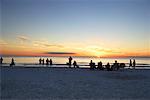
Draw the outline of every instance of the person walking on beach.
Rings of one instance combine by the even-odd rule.
[[[42,61],[42,60],[40,57],[39,62],[40,65]]]
[[[133,67],[135,70],[136,63],[134,58],[133,63]]]
[[[72,57],[71,56],[67,59],[69,59],[69,67],[71,67],[72,61]]]
[[[10,66],[14,66],[15,64],[13,57],[10,64]]]
[[[132,67],[132,60],[130,58],[129,68]]]
[[[50,64],[51,66],[52,64],[52,59],[49,60]]]
[[[47,57],[46,61],[46,65],[49,65],[49,61]]]
[[[43,58],[42,63],[44,66],[44,60]]]
[[[0,60],[0,64],[3,64],[3,58],[1,56]]]

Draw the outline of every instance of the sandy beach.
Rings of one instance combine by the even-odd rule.
[[[150,70],[146,69],[135,69],[137,70],[129,69],[124,69],[117,71],[107,71],[91,70],[84,68],[80,69],[70,68],[40,68],[42,67],[36,68],[26,68],[16,67],[12,68],[8,67],[1,67],[1,79],[0,83],[1,87],[1,99],[4,100],[113,100],[121,100],[119,99],[127,100],[131,100],[135,99],[142,100],[148,100],[150,97]]]

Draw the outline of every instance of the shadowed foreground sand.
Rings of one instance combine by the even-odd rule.
[[[126,100],[127,99],[131,99],[148,100],[150,97],[150,70],[131,70],[127,69],[118,71],[98,71],[96,70],[92,71],[88,69],[58,68],[19,68],[15,67],[17,68],[1,68],[1,96],[2,100],[26,100],[24,99],[31,100],[64,100],[97,100],[104,99],[102,100],[122,99]]]

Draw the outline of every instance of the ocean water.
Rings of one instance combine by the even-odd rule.
[[[97,64],[99,61],[103,61],[102,62],[104,65],[108,63],[109,62],[111,64],[115,62],[116,59],[119,63],[126,63],[124,64],[128,65],[130,59],[134,59],[136,60],[136,64],[139,65],[148,65],[149,67],[150,63],[150,58],[103,58],[87,57],[73,57],[73,61],[72,59],[73,62],[74,60],[77,61],[78,66],[79,65],[88,65],[91,59],[92,60]],[[16,64],[37,64],[39,63],[39,59],[40,57],[3,57],[3,61],[5,64],[9,64],[10,63],[12,58],[14,58]],[[66,64],[68,61],[68,57],[42,57],[41,58],[45,60],[48,58],[48,59],[52,59],[53,63],[56,64]]]

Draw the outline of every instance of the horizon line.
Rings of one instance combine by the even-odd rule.
[[[28,56],[22,55],[0,55],[0,57],[70,57],[68,56],[75,57],[79,57],[83,58],[81,57],[86,58],[150,58],[150,56],[113,56],[115,57],[111,56],[107,56],[105,57],[103,56],[104,57],[90,56],[70,56],[72,55],[64,56],[38,56],[26,55]]]

